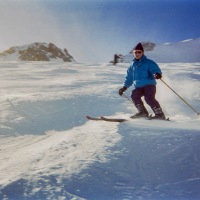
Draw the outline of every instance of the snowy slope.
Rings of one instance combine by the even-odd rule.
[[[156,62],[165,63],[184,62],[200,62],[200,50],[199,52],[200,46],[200,38],[196,39],[189,39],[182,41],[174,43],[168,43],[160,44],[156,44],[155,49],[154,47],[153,51],[145,51],[145,55],[150,58],[156,61]],[[130,62],[132,59],[132,55],[130,54],[124,57],[126,62]]]
[[[128,64],[113,66],[109,64],[54,63],[48,62],[0,62],[0,101],[1,105],[0,110],[0,200],[37,200],[56,199],[123,200],[146,199],[150,200],[189,199],[196,200],[200,198],[200,148],[199,144],[200,138],[200,117],[187,106],[159,80],[157,97],[167,116],[171,118],[171,122],[160,121],[132,120],[122,123],[116,123],[87,121],[83,116],[87,114],[94,116],[101,115],[128,118],[136,111],[131,103],[118,95],[118,90],[122,84]],[[164,75],[163,79],[186,100],[199,111],[200,91],[200,63],[168,63],[160,65]],[[129,95],[131,89],[125,94]]]

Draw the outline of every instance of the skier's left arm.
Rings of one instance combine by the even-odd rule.
[[[158,65],[153,61],[151,61],[150,70],[151,75],[156,79],[161,79],[162,77],[162,72]]]

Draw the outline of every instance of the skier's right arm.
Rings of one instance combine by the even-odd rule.
[[[125,77],[124,86],[128,88],[133,84],[133,74],[132,65],[128,68],[127,73]]]
[[[123,87],[119,89],[119,95],[122,95],[124,91],[126,91],[128,87],[130,87],[132,85],[133,81],[132,67],[130,66],[127,71],[127,73],[125,77],[124,86]]]

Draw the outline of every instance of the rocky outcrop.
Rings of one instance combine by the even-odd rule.
[[[22,61],[44,61],[61,60],[65,62],[70,62],[74,61],[74,58],[68,53],[67,49],[61,50],[63,49],[58,48],[55,44],[51,43],[47,44],[48,43],[39,43],[38,42],[28,45],[20,46],[16,47],[12,47],[9,49],[1,53],[0,52],[0,57],[7,60],[13,60],[18,59]]]

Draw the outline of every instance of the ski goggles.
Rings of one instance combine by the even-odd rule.
[[[144,52],[139,50],[137,50],[132,51],[136,54],[142,54]]]

